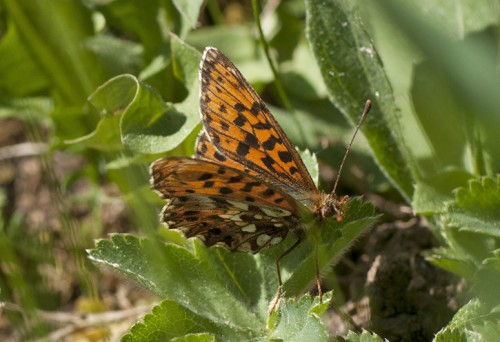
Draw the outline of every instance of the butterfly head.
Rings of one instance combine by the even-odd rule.
[[[339,197],[332,193],[324,197],[323,203],[319,209],[318,213],[321,219],[331,217],[336,215],[337,221],[343,221],[343,209],[348,200],[349,196],[343,196]]]

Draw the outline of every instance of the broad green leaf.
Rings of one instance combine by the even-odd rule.
[[[111,79],[104,84],[97,88],[95,92],[89,97],[89,101],[101,116],[101,120],[94,131],[88,135],[68,142],[74,144],[76,143],[83,144],[89,147],[100,149],[104,151],[119,151],[122,147],[122,143],[120,126],[122,121],[123,113],[127,111],[136,111],[138,107],[143,107],[144,111],[154,112],[152,108],[160,108],[165,105],[159,98],[150,92],[146,85],[142,84],[132,75],[122,75]]]
[[[433,175],[435,169],[439,170],[445,167],[456,167],[465,170],[464,161],[464,156],[466,153],[466,130],[463,128],[466,123],[464,111],[459,99],[455,98],[454,94],[444,80],[442,74],[426,61],[417,66],[414,70],[412,94],[413,104],[417,116],[427,139],[427,141],[432,147],[432,160],[428,160],[426,165],[420,164],[427,169],[422,173],[426,175]]]
[[[93,260],[114,268],[135,280],[161,298],[174,301],[192,312],[218,324],[223,324],[230,320],[235,330],[256,329],[264,320],[250,312],[243,297],[235,297],[233,293],[227,291],[227,286],[220,274],[214,273],[204,265],[205,261],[188,249],[171,244],[165,244],[135,237],[126,235],[113,235],[111,241],[100,240],[94,249],[89,251],[89,257]],[[217,253],[216,249],[210,249],[208,253]]]
[[[497,249],[487,258],[483,261],[479,270],[475,275],[471,282],[475,293],[488,307],[500,306],[500,299],[498,295],[498,289],[500,286],[500,249]]]
[[[367,32],[357,13],[356,2],[340,0],[335,1],[315,0],[307,0],[307,35],[317,62],[319,66],[331,101],[351,122],[356,123],[363,108],[364,103],[368,98],[373,100],[372,111],[365,121],[362,130],[367,139],[380,166],[407,199],[412,196],[414,178],[410,169],[413,161],[406,151],[402,134],[398,122],[398,110],[395,106],[391,86],[388,81],[382,64]]]
[[[439,70],[440,83],[445,84],[452,94],[445,101],[454,98],[454,107],[459,109],[458,118],[453,118],[447,127],[446,117],[455,112],[455,108],[449,108],[442,118],[441,127],[446,127],[447,132],[442,137],[431,132],[429,136],[437,147],[436,151],[442,154],[441,147],[445,149],[444,142],[452,133],[456,120],[461,121],[464,117],[467,125],[462,125],[461,132],[455,132],[454,141],[465,132],[472,150],[472,167],[477,174],[486,175],[494,175],[500,164],[500,150],[495,142],[496,135],[500,127],[500,120],[496,114],[500,109],[500,100],[497,95],[500,89],[497,68],[497,30],[491,27],[495,15],[486,9],[494,5],[494,1],[479,2],[471,0],[461,1],[459,6],[453,7],[456,18],[453,22],[441,20],[435,13],[444,13],[447,5],[437,6],[436,11],[430,11],[427,3],[413,2],[415,3],[386,0],[376,2],[387,21],[391,21],[401,34],[420,50],[434,70]],[[449,153],[454,154],[461,150],[460,145],[453,148]],[[470,17],[475,17],[475,23],[471,25]],[[480,32],[472,32],[479,29],[483,30]],[[459,161],[455,155],[454,162]],[[463,29],[467,25],[467,32]]]
[[[76,139],[66,141],[67,144],[79,144],[105,152],[118,151],[122,150],[123,146],[120,139],[120,134],[119,125],[121,118],[120,116],[105,116],[99,121],[94,131],[87,135]]]

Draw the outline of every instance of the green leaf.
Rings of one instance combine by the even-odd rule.
[[[465,253],[460,253],[453,249],[449,248],[441,248],[432,251],[432,253],[427,253],[426,260],[439,267],[450,272],[458,275],[467,279],[472,279],[474,274],[477,269],[476,265],[469,259]]]
[[[305,150],[303,151],[299,151],[300,156],[306,166],[309,173],[315,185],[318,186],[319,180],[319,169],[317,159],[315,154],[310,152],[309,150]]]
[[[99,121],[94,131],[85,136],[76,139],[64,141],[68,144],[79,144],[105,152],[118,151],[122,150],[123,146],[120,139],[120,134],[119,125],[121,118],[120,116],[106,116]]]
[[[262,334],[268,307],[277,290],[275,260],[294,240],[288,239],[278,247],[253,255],[246,253],[233,253],[221,248],[206,248],[197,238],[183,246],[162,243],[127,235],[113,235],[111,241],[103,240],[98,241],[95,248],[89,251],[89,256],[92,260],[112,267],[138,282],[161,298],[174,302],[194,315],[202,317],[217,327],[216,332],[226,329],[239,336],[254,337]],[[354,199],[347,204],[344,214],[344,221],[326,225],[310,241],[317,241],[320,268],[325,270],[363,232],[377,220],[373,215],[373,205]],[[294,271],[284,285],[284,295],[289,296],[299,295],[315,278],[314,265],[315,249],[308,243],[302,245],[283,260],[283,268]],[[320,305],[309,297],[303,298],[279,314],[298,319],[304,326],[296,329],[292,334],[299,336],[307,331],[314,331],[313,336],[319,336],[320,328],[317,317],[326,310],[330,296],[325,294],[325,303]],[[286,334],[288,329],[280,328],[276,334]],[[306,308],[310,317],[299,316]],[[276,319],[274,326],[287,323]],[[209,333],[214,330],[202,330]]]
[[[132,326],[129,333],[121,338],[123,342],[145,341],[164,341],[174,339],[177,341],[214,341],[214,336],[223,336],[235,340],[247,337],[236,333],[228,326],[224,324],[217,325],[204,317],[196,314],[173,301],[165,300],[159,305],[153,308],[152,313],[148,314],[139,322]]]
[[[434,98],[423,98],[424,94],[419,94],[419,84],[415,84],[417,92],[412,93],[417,96],[414,105],[426,131],[432,150],[444,159],[439,161],[436,156],[432,156],[434,166],[439,165],[443,162],[454,164],[460,163],[460,152],[468,152],[472,162],[467,163],[461,162],[463,168],[480,175],[494,175],[500,166],[500,150],[496,141],[496,136],[500,126],[500,120],[496,114],[500,109],[500,102],[497,95],[500,89],[500,82],[497,76],[497,61],[498,35],[494,16],[488,8],[495,2],[479,2],[471,0],[463,0],[457,8],[447,3],[431,4],[426,1],[402,2],[391,0],[372,2],[380,8],[377,12],[382,21],[389,23],[398,30],[400,36],[405,37],[405,42],[419,52],[418,59],[426,58],[426,64],[434,75],[432,80],[426,77],[427,72],[414,76],[417,81],[426,78],[426,88],[435,88]],[[433,103],[437,105],[430,111],[445,109],[436,117],[430,119],[431,112],[426,111]],[[464,132],[471,151],[464,150],[461,142]],[[457,17],[452,22],[449,17],[442,16],[450,10],[454,11]],[[446,103],[452,101],[451,107],[444,109]],[[431,126],[431,120],[435,124],[438,120],[442,122]],[[447,147],[446,142],[455,144]],[[461,126],[457,132],[457,122]],[[422,72],[420,67],[415,71]],[[434,100],[440,101],[439,106]],[[440,94],[445,96],[438,98]]]
[[[174,5],[181,14],[187,25],[194,29],[198,20],[200,9],[204,2],[203,0],[188,1],[177,0],[173,0]]]
[[[127,73],[138,74],[143,64],[143,46],[131,41],[117,38],[109,35],[101,34],[91,37],[85,41],[85,45],[89,50],[94,52],[99,59],[105,71],[105,75],[110,78],[122,74]]]
[[[500,314],[494,310],[491,310],[486,304],[477,299],[473,299],[459,310],[448,325],[436,334],[434,341],[439,342],[458,341],[456,342],[467,341],[488,341],[491,339],[483,339],[481,335],[487,336],[494,331],[497,331],[498,327],[497,323],[492,324],[489,322],[499,322]],[[495,335],[494,341],[498,335]]]
[[[426,175],[433,174],[431,168],[435,168],[440,169],[451,166],[460,168],[464,168],[464,157],[466,146],[466,132],[463,128],[466,124],[465,118],[462,105],[443,78],[440,71],[435,68],[428,62],[424,62],[415,68],[414,75],[412,93],[413,105],[420,124],[425,132],[427,138],[427,142],[433,147],[432,163],[428,163]]]
[[[5,8],[9,13],[9,18],[16,27],[23,43],[35,62],[50,79],[54,91],[58,91],[64,102],[74,105],[81,105],[85,102],[85,98],[103,81],[101,65],[90,51],[84,48],[82,42],[94,34],[90,11],[81,2],[75,1],[56,0],[48,2],[7,0],[3,2]]]
[[[121,125],[123,142],[133,150],[145,153],[159,153],[172,150],[184,141],[198,125],[200,121],[199,110],[198,91],[199,87],[198,80],[198,67],[201,54],[172,35],[171,42],[172,57],[174,68],[174,73],[189,91],[189,95],[182,103],[166,105],[155,91],[149,88],[140,88],[142,97],[133,102],[133,107],[124,112]]]
[[[122,0],[120,1],[98,2],[97,9],[104,16],[108,26],[116,29],[123,33],[135,38],[139,41],[144,50],[146,62],[150,60],[157,55],[164,42],[160,20],[152,20],[152,18],[157,18],[161,10],[160,5],[160,1],[156,0],[144,0],[140,2],[132,0]]]
[[[412,200],[412,207],[415,212],[419,214],[432,214],[441,213],[446,210],[446,204],[450,202],[454,199],[453,190],[465,184],[470,179],[471,175],[459,170],[454,170],[452,171],[443,171],[435,174],[430,178],[426,179],[422,179],[415,185],[415,189]]]
[[[315,0],[307,0],[307,35],[328,91],[329,97],[332,102],[351,122],[356,123],[363,107],[364,101],[371,98],[373,102],[372,111],[365,121],[362,130],[367,139],[380,166],[406,198],[412,197],[414,178],[410,168],[413,161],[406,151],[405,142],[399,124],[392,89],[387,79],[383,65],[379,58],[363,24],[359,18],[356,2],[340,0],[335,1]]]
[[[146,152],[154,153],[154,148],[149,148],[151,141],[156,138],[152,133],[145,130],[143,126],[148,124],[151,120],[149,116],[160,115],[167,110],[167,107],[158,94],[144,83],[139,82],[133,75],[122,75],[113,78],[102,85],[89,97],[89,101],[101,115],[101,120],[94,131],[88,135],[68,142],[69,143],[79,143],[94,148],[101,149],[108,152],[108,148],[117,151],[121,149],[122,143],[129,144],[131,149]],[[141,115],[140,127],[139,129],[143,137],[149,133],[148,138],[135,144],[134,137],[134,126],[129,130],[123,128],[123,117],[127,113]]]
[[[351,331],[350,330],[345,338],[339,337],[334,338],[333,341],[336,342],[382,342],[383,340],[382,338],[373,333],[373,334],[363,329],[361,334],[357,334]]]
[[[273,76],[270,67],[260,47],[257,43],[254,34],[248,26],[243,25],[239,26],[220,26],[206,27],[200,30],[193,31],[186,39],[187,43],[203,51],[208,46],[214,46],[227,55],[249,82],[253,84],[257,82],[261,83],[273,81]],[[237,46],[234,42],[238,42]]]
[[[449,206],[447,213],[445,217],[451,225],[458,227],[460,230],[483,234],[496,238],[500,237],[500,213],[498,209],[500,206],[500,176],[495,179],[487,177],[482,177],[484,178],[471,180],[468,188],[461,188],[456,191],[455,195],[456,201]]]
[[[40,91],[48,87],[50,80],[33,61],[28,49],[24,46],[16,26],[14,25],[9,25],[7,30],[3,35],[0,45],[0,54],[2,57],[0,60],[0,78],[2,81],[0,85],[0,94],[2,98],[22,96],[26,96],[34,92]],[[31,82],[26,82],[27,78]]]
[[[207,334],[202,333],[198,334],[188,334],[182,337],[179,337],[172,339],[172,342],[215,342],[217,341],[214,336]]]
[[[492,322],[490,321],[485,322],[483,325],[473,325],[473,331],[467,334],[470,340],[483,341],[495,341],[500,335],[500,319]]]
[[[310,295],[305,295],[297,300],[291,299],[284,300],[280,305],[279,312],[274,313],[277,317],[277,321],[270,334],[270,338],[275,339],[279,339],[285,341],[328,341],[328,333],[319,316],[320,314],[324,312],[330,303],[333,295],[329,293],[325,295],[323,304],[319,304],[318,298],[314,299]]]
[[[461,99],[467,108],[476,116],[481,116],[485,121],[498,127],[500,122],[496,114],[500,107],[500,103],[497,95],[500,85],[496,70],[496,57],[493,58],[484,41],[470,44],[458,44],[449,36],[452,31],[455,37],[464,38],[464,29],[462,25],[467,26],[468,32],[478,30],[496,23],[495,16],[488,9],[494,2],[486,4],[471,0],[462,0],[456,21],[451,22],[448,17],[446,30],[441,29],[443,25],[442,16],[436,15],[438,13],[445,13],[450,7],[444,3],[439,6],[433,6],[433,10],[429,11],[428,4],[418,2],[410,3],[403,3],[391,0],[377,2],[388,17],[396,24],[400,31],[405,33],[411,40],[432,62],[440,70],[446,75],[446,80],[451,84],[457,98]]]
[[[359,198],[352,198],[345,207],[344,220],[340,222],[333,219],[326,220],[320,228],[312,226],[308,229],[306,240],[299,245],[296,249],[282,260],[282,271],[284,282],[284,291],[287,296],[295,296],[305,291],[316,278],[315,273],[316,255],[318,258],[318,262],[320,274],[328,269],[334,263],[340,259],[344,252],[375,224],[378,218],[374,213],[374,208],[372,203],[364,202]],[[284,251],[285,245],[281,249],[277,249],[267,252],[261,252],[263,258],[269,259],[269,263]]]
[[[89,251],[89,257],[93,260],[115,268],[129,277],[135,280],[161,298],[175,301],[187,309],[212,321],[222,324],[230,320],[235,330],[256,328],[264,321],[264,317],[259,317],[248,311],[244,296],[235,297],[233,293],[227,290],[228,275],[214,272],[215,267],[207,268],[204,260],[194,251],[174,245],[161,243],[126,235],[113,235],[111,241],[103,240],[98,241],[95,249]],[[202,249],[208,253],[221,253],[220,249]]]

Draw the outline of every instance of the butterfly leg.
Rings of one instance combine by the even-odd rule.
[[[324,303],[322,301],[323,294],[320,281],[319,263],[318,258],[318,250],[316,247],[315,266],[316,283],[318,291],[318,292],[320,299],[320,304]]]
[[[283,284],[282,282],[280,264],[281,259],[287,255],[298,246],[301,241],[302,240],[300,236],[299,236],[296,242],[276,259],[276,264],[278,279],[278,291],[275,297],[271,303],[269,310],[269,314],[270,313],[275,310],[277,306],[279,303],[281,297]]]

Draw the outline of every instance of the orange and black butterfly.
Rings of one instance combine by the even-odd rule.
[[[196,143],[196,153],[193,158],[171,157],[157,160],[152,166],[152,181],[154,189],[164,198],[169,200],[161,215],[168,228],[181,230],[186,237],[200,237],[207,246],[218,245],[234,251],[255,253],[266,247],[278,244],[291,232],[297,236],[297,241],[285,254],[295,247],[304,235],[304,228],[301,223],[301,212],[306,209],[320,220],[341,213],[341,208],[347,197],[338,198],[333,192],[327,195],[318,190],[299,155],[262,100],[230,60],[215,48],[209,47],[204,52],[200,67],[200,103],[203,128]],[[278,264],[278,278],[281,287],[281,278]],[[364,111],[369,110],[369,101]]]

